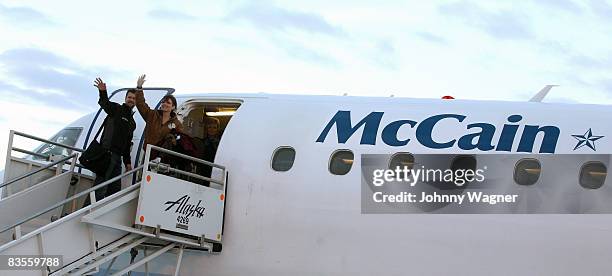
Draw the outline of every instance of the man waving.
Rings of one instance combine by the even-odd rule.
[[[135,89],[130,89],[126,92],[125,101],[122,105],[109,101],[106,88],[106,84],[98,77],[93,84],[99,89],[99,99],[98,103],[108,116],[104,122],[104,130],[100,139],[100,143],[106,150],[110,151],[110,161],[107,168],[103,174],[97,174],[94,182],[94,186],[102,183],[121,174],[121,162],[125,165],[126,170],[132,170],[130,153],[131,149],[133,132],[136,126],[132,111],[135,104]],[[105,197],[117,192],[121,189],[121,183],[119,180],[96,190],[96,200],[100,200]],[[89,205],[89,196],[85,202],[85,206]]]

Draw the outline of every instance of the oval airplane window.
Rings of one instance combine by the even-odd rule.
[[[453,172],[456,178],[454,181],[455,185],[462,186],[467,183],[471,183],[474,178],[467,175],[472,175],[476,170],[477,164],[476,157],[469,155],[459,155],[454,158],[451,164],[450,168]],[[472,171],[468,174],[467,171]]]
[[[276,171],[287,171],[291,169],[294,163],[296,151],[291,147],[280,147],[273,152],[272,165],[272,169]]]
[[[541,166],[540,162],[536,159],[528,158],[530,159],[521,159],[516,163],[513,176],[515,183],[522,185],[527,186],[535,184],[538,180],[540,176],[541,170]]]
[[[588,189],[596,189],[600,188],[604,184],[607,174],[607,169],[605,165],[601,162],[597,161],[591,161],[593,162],[588,162],[583,165],[581,169],[579,182],[582,187]]]
[[[352,151],[348,150],[336,150],[332,155],[329,164],[329,170],[332,174],[337,175],[343,175],[347,174],[350,170],[354,161],[354,155]]]
[[[472,170],[476,170],[476,160],[474,156],[466,155],[459,155],[454,158],[451,164],[451,165],[450,169],[454,171],[459,169],[463,169],[465,170],[469,169]]]
[[[394,169],[397,167],[404,168],[402,167],[407,167],[408,169],[412,169],[414,165],[415,160],[414,157],[411,153],[395,153],[391,158],[389,164],[389,169]]]
[[[406,167],[407,170],[411,170],[414,166],[415,159],[413,155],[411,153],[401,152],[400,153],[396,153],[390,158],[388,169],[393,170],[394,170],[398,167],[402,170]],[[407,177],[403,175],[403,170],[399,176],[401,178],[405,178]]]

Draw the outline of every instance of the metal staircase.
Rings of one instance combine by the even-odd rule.
[[[109,263],[105,270],[108,275],[119,256],[130,251],[134,253],[137,249],[154,248],[154,252],[141,259],[117,271],[113,275],[122,275],[143,265],[148,269],[147,264],[167,252],[177,253],[175,275],[179,275],[182,257],[184,250],[193,250],[202,254],[220,253],[223,227],[227,173],[223,166],[153,146],[148,144],[143,164],[99,185],[71,194],[70,185],[83,176],[75,171],[78,152],[49,164],[38,164],[44,171],[55,166],[57,174],[0,200],[0,235],[12,234],[8,240],[0,244],[0,255],[21,256],[61,256],[62,263],[55,267],[43,266],[36,270],[2,271],[1,275],[84,275],[97,273],[105,263]],[[187,162],[195,162],[211,166],[220,173],[220,179],[213,179],[182,170],[149,158],[152,151],[161,152]],[[141,181],[99,201],[95,199],[95,191],[120,179],[135,176],[142,177]],[[68,206],[74,206],[78,199],[88,195],[91,201],[89,206],[72,210],[68,213],[60,213]],[[31,171],[1,185],[10,185],[31,176]],[[194,179],[211,183],[209,187],[189,181]],[[25,207],[38,197],[41,202]],[[54,214],[58,219],[51,221],[48,214]],[[63,164],[72,158],[69,167]],[[14,164],[6,163],[7,171]],[[34,224],[38,219],[46,222]],[[8,161],[20,158],[7,157]],[[24,232],[25,225],[29,229]]]

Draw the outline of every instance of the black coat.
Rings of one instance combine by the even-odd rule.
[[[136,124],[133,118],[133,113],[131,108],[125,104],[121,105],[117,103],[109,101],[107,91],[104,90],[100,91],[100,97],[98,103],[107,114],[104,130],[102,134],[101,141],[102,146],[122,156],[123,162],[125,164],[131,164],[131,158],[130,154],[132,142],[133,133],[136,127]]]

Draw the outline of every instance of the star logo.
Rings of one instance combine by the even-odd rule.
[[[574,149],[575,150],[582,147],[586,145],[594,151],[596,151],[594,142],[604,137],[605,136],[596,136],[592,134],[592,131],[590,127],[589,130],[583,135],[573,135],[571,136],[578,140],[578,142]]]

